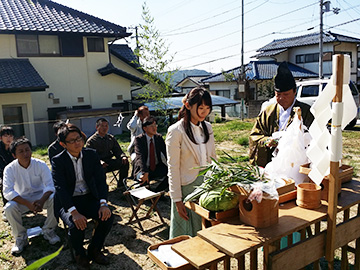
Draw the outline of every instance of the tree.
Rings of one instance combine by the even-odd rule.
[[[146,101],[153,100],[160,111],[166,114],[166,106],[165,97],[169,96],[172,90],[171,82],[173,74],[177,71],[170,71],[169,64],[173,61],[173,56],[169,56],[169,47],[164,39],[161,38],[159,30],[155,27],[154,20],[145,1],[142,7],[142,18],[144,23],[140,24],[139,37],[137,41],[137,47],[135,53],[139,60],[139,64],[144,72],[144,78],[150,83],[142,87],[145,91],[138,96]]]

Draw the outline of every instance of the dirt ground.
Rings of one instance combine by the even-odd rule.
[[[112,181],[112,175],[108,173],[109,195],[110,206],[115,217],[114,225],[105,243],[105,253],[111,258],[111,264],[105,267],[96,264],[92,264],[91,269],[128,269],[133,270],[142,269],[146,270],[155,269],[160,269],[147,255],[147,250],[150,245],[158,243],[168,239],[169,227],[170,199],[166,195],[158,204],[159,209],[167,225],[162,225],[157,215],[153,215],[150,221],[145,221],[142,223],[145,229],[151,229],[144,234],[135,223],[131,225],[126,224],[131,216],[131,211],[122,191],[116,188],[116,181]],[[66,243],[65,232],[61,221],[57,233],[61,238],[62,242],[52,246],[41,236],[30,239],[30,244],[19,256],[13,256],[10,251],[14,242],[9,225],[0,219],[0,269],[22,269],[36,260],[54,252],[63,244],[64,248],[60,255],[41,268],[44,269],[64,269],[75,270],[76,266],[72,260],[69,248]],[[349,134],[343,134],[348,137],[344,142],[344,156],[345,164],[349,164],[355,167],[359,168],[359,160],[360,154],[358,146],[358,132],[354,133]],[[26,227],[42,226],[44,219],[44,215],[40,215],[27,214],[23,219]],[[239,145],[227,142],[223,142],[216,145],[218,152],[223,150],[231,152],[240,149]],[[93,225],[91,222],[87,231],[87,235],[86,239],[90,238]],[[259,270],[262,265],[262,252],[259,248]],[[237,269],[237,261],[231,260],[231,269]],[[352,217],[357,211],[357,207],[353,207],[351,213]],[[354,263],[354,259],[349,252],[350,265]],[[246,146],[240,153],[234,153],[239,155],[246,154]],[[322,261],[322,269],[327,269],[325,261]],[[335,269],[341,269],[337,260],[335,264]],[[336,251],[336,258],[340,258],[340,252]],[[0,213],[4,209],[0,205]],[[248,263],[249,259],[247,256],[246,260]],[[312,269],[311,266],[306,269]]]

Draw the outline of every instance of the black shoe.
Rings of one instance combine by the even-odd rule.
[[[88,257],[90,261],[93,261],[101,265],[109,265],[110,263],[110,259],[104,255],[101,251],[95,248],[90,248],[92,247],[88,248]]]
[[[78,270],[89,270],[90,268],[90,264],[89,259],[85,256],[79,255],[77,255],[75,256],[77,267]]]

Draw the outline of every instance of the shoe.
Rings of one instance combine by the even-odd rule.
[[[2,214],[2,219],[4,222],[8,222],[8,220],[4,211]]]
[[[77,266],[77,269],[80,270],[89,270],[90,268],[90,262],[88,258],[86,256],[76,255],[75,258]]]
[[[110,263],[110,262],[109,258],[104,255],[101,251],[95,248],[90,248],[92,247],[88,248],[88,257],[90,261],[93,261],[101,265],[109,265]]]
[[[47,231],[43,231],[43,235],[44,239],[48,240],[51,245],[57,244],[56,243],[61,241],[59,236],[57,235],[56,234],[54,230],[51,230]]]
[[[17,254],[21,253],[28,244],[29,244],[27,236],[26,238],[17,238],[15,243],[11,250],[12,255],[13,254]]]

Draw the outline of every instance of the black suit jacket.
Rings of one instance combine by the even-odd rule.
[[[135,142],[134,142],[136,157],[134,161],[134,174],[135,178],[136,176],[139,172],[143,172],[144,173],[149,172],[149,168],[146,166],[148,157],[148,152],[147,139],[145,133],[140,135],[139,135],[135,138]],[[158,162],[157,166],[167,166],[168,165],[163,163],[161,157],[162,152],[166,159],[167,155],[166,154],[166,148],[165,143],[161,135],[159,134],[155,134],[154,137],[156,155]]]
[[[64,151],[53,158],[51,162],[52,164],[52,172],[55,188],[55,200],[54,205],[55,215],[59,218],[59,212],[61,208],[64,208],[66,212],[71,206],[76,206],[73,202],[73,195],[76,181],[75,170],[71,159],[66,151]],[[83,157],[82,162],[84,174],[84,178],[90,190],[90,193],[97,199],[107,199],[108,191],[108,187],[106,183],[106,176],[100,163],[100,160],[95,150],[83,148],[82,153]]]

